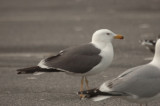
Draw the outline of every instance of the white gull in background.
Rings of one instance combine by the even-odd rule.
[[[114,96],[118,96],[122,97],[127,100],[133,102],[140,103],[141,106],[145,103],[147,106],[147,103],[155,99],[160,99],[160,40],[158,40],[156,44],[155,53],[153,60],[149,63],[144,65],[139,66],[129,69],[120,75],[118,77],[108,81],[104,82],[99,88],[86,91],[79,92],[79,94],[83,94],[86,98],[91,98],[95,101],[98,101],[106,99]]]
[[[159,35],[156,40],[155,40],[150,39],[140,40],[141,45],[145,46],[146,48],[147,49],[151,51],[153,54],[155,51],[155,46],[156,42],[160,37],[160,35]]]
[[[18,69],[18,74],[29,74],[37,72],[64,72],[68,74],[74,75],[78,75],[82,76],[80,92],[81,91],[83,90],[83,85],[84,79],[87,87],[89,90],[87,76],[97,74],[101,72],[106,70],[107,68],[111,63],[113,59],[114,54],[113,50],[112,43],[111,44],[113,38],[118,39],[123,39],[123,36],[119,35],[118,35],[107,29],[100,29],[94,33],[92,37],[92,41],[89,43],[78,46],[65,49],[59,52],[56,56],[52,56],[42,60],[40,62],[37,66],[30,67],[28,68]]]

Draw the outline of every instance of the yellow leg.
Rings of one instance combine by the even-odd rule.
[[[83,87],[84,77],[84,75],[81,80],[81,84],[80,91],[83,91]],[[79,95],[81,99],[82,98],[85,96],[82,94]]]
[[[89,90],[88,81],[86,77],[84,77],[85,79],[86,86],[87,90]]]
[[[84,76],[82,76],[81,82],[81,86],[80,91],[83,91],[83,86],[84,80]]]

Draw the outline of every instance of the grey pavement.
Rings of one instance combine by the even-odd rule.
[[[90,86],[92,88],[98,87],[102,82],[115,77],[127,69],[139,65],[144,64],[149,62],[148,57],[153,57],[153,54],[148,51],[139,44],[139,40],[147,38],[154,39],[160,34],[160,0],[0,0],[0,106],[83,106],[138,106],[138,104],[128,102],[119,98],[113,98],[99,102],[94,102],[90,100],[80,100],[76,93],[80,87],[80,77],[69,76],[63,73],[47,73],[39,76],[33,75],[16,75],[16,69],[35,65],[43,58],[57,53],[58,51],[67,47],[78,45],[82,43],[90,42],[92,34],[95,30],[103,28],[111,29],[113,32],[121,34],[125,36],[125,40],[114,40],[113,42],[115,54],[114,60],[111,66],[104,72],[98,75],[88,77]],[[160,106],[160,101],[154,101],[149,104],[149,106]]]

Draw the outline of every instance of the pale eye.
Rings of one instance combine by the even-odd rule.
[[[108,35],[110,35],[110,33],[105,33]]]

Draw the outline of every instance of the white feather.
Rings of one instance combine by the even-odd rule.
[[[94,101],[99,101],[110,98],[110,96],[98,96],[91,99]]]
[[[46,72],[37,72],[32,75],[41,75],[45,73]]]
[[[113,91],[107,86],[107,82],[106,82],[102,84],[99,89],[101,92],[108,92]]]
[[[40,67],[46,69],[50,69],[51,67],[46,66],[45,63],[45,59],[43,59],[43,61],[42,59],[38,65]]]
[[[106,83],[104,83],[100,86],[99,90],[102,92],[108,92],[112,90],[106,86]],[[93,97],[92,100],[95,101],[99,101],[110,98],[110,96],[96,96],[98,97]]]

